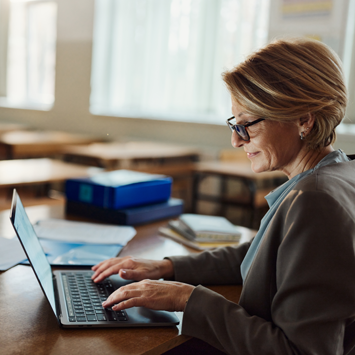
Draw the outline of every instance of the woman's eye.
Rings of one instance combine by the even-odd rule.
[[[250,131],[255,131],[253,130],[257,129],[257,125],[253,126],[255,125],[250,125],[252,126],[248,126],[247,129]]]

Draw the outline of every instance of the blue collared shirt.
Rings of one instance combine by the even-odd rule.
[[[297,175],[285,183],[268,194],[265,198],[270,208],[261,221],[260,227],[241,264],[241,274],[244,282],[253,261],[261,244],[261,242],[270,223],[277,209],[287,195],[299,181],[315,171],[318,168],[331,164],[345,162],[349,161],[349,160],[345,153],[341,150],[337,150],[330,153],[319,162],[315,167]]]

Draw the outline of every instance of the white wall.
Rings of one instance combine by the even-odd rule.
[[[47,129],[54,129],[72,132],[90,133],[113,140],[122,140],[133,139],[163,141],[189,145],[206,149],[207,153],[214,154],[221,149],[230,148],[230,131],[224,124],[220,125],[200,124],[141,119],[95,116],[89,113],[90,79],[94,6],[94,0],[59,0],[58,5],[58,22],[56,72],[55,103],[51,111],[38,111],[23,109],[4,108],[0,106],[0,120],[22,122],[26,123],[36,128]],[[355,139],[349,143],[349,139],[343,143],[341,136],[336,147],[343,147],[347,153],[355,152]]]
[[[349,40],[347,51],[347,56],[345,72],[350,78],[348,85],[350,93],[348,107],[345,122],[354,124],[345,128],[341,127],[338,131],[335,148],[341,148],[347,153],[355,153],[355,67],[354,63],[355,57],[355,38],[354,34],[355,0],[336,0],[322,1],[332,5],[328,15],[312,16],[293,15],[286,16],[284,12],[283,5],[288,2],[281,0],[270,0],[271,7],[269,31],[269,41],[285,36],[296,36],[303,35],[319,39],[334,49],[339,55],[342,60],[344,60],[345,37],[347,30],[351,33],[350,37],[348,33]],[[346,28],[347,20],[350,13],[350,19],[349,23],[351,28]]]

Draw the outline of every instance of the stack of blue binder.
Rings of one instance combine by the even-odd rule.
[[[124,225],[135,225],[142,224],[161,219],[177,216],[183,213],[184,204],[182,200],[171,198],[172,178],[167,176],[144,173],[122,169],[114,171],[101,173],[93,177],[70,179],[66,181],[66,213],[86,217],[90,219],[102,221],[108,223]]]

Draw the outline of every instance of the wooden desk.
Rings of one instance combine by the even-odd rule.
[[[251,163],[248,161],[241,161],[221,161],[203,162],[195,164],[195,169],[193,189],[193,200],[192,211],[198,214],[198,201],[206,201],[221,204],[220,214],[224,214],[227,205],[241,207],[251,212],[250,215],[250,220],[246,225],[253,228],[254,213],[259,207],[268,206],[264,198],[270,191],[280,184],[286,181],[286,175],[278,171],[272,172],[254,173],[251,168]],[[202,181],[208,176],[213,176],[218,177],[221,181],[221,190],[217,196],[210,193],[204,193],[200,192],[200,186]],[[232,179],[240,181],[244,187],[244,192],[236,196],[227,196],[227,180]],[[262,188],[257,188],[262,181],[266,186]]]
[[[103,169],[95,167],[89,167],[46,158],[38,158],[40,159],[12,160],[8,160],[0,161],[0,197],[0,210],[10,207],[11,203],[12,189],[14,188],[26,190],[26,197],[31,199],[31,202],[24,200],[25,205],[32,204],[37,204],[35,200],[44,196],[48,196],[49,191],[53,184],[63,183],[69,178],[92,176],[103,171]]]
[[[77,145],[86,144],[98,141],[98,139],[94,137],[57,131],[13,131],[5,133],[0,136],[0,159],[14,159],[40,157],[49,157],[61,153],[64,146],[71,145]]]
[[[126,169],[156,174],[161,174],[171,176],[174,181],[173,185],[172,196],[183,199],[185,203],[185,211],[190,211],[192,202],[191,198],[192,192],[192,180],[194,168],[194,162],[199,160],[200,153],[197,149],[169,144],[150,142],[113,142],[109,143],[95,143],[85,146],[67,147],[63,149],[64,155],[64,160],[94,166],[99,166],[109,170],[122,169]]]
[[[68,163],[58,160],[46,158],[40,158],[38,159],[10,160],[0,161],[0,188],[14,187],[28,185],[43,184],[57,182],[62,182],[69,178],[92,176],[104,170],[96,167],[91,167]]]
[[[210,162],[202,162],[195,165],[195,173],[215,174],[220,176],[237,177],[248,179],[254,181],[269,180],[277,178],[285,178],[285,174],[279,171],[269,172],[256,173],[252,171],[251,167],[251,163],[249,161],[243,162],[233,161],[225,162],[214,161]]]
[[[197,149],[161,143],[149,142],[128,142],[124,143],[118,142],[112,142],[110,143],[95,143],[84,146],[66,147],[63,152],[67,158],[77,162],[79,161],[91,165],[97,165],[103,167],[108,170],[121,169],[150,169],[154,170],[154,167],[161,168],[168,165],[172,165],[197,161],[200,153]]]
[[[180,334],[181,325],[177,327],[118,329],[109,328],[105,329],[78,329],[72,330],[60,328],[29,266],[17,266],[7,271],[0,273],[0,312],[1,316],[0,331],[1,354],[69,355],[127,354],[160,354],[187,341],[191,338]],[[130,255],[154,259],[160,259],[168,255],[184,255],[192,253],[193,251],[173,241],[158,235],[158,228],[166,224],[166,222],[159,222],[153,224],[137,227],[137,234],[122,251],[121,256]],[[28,215],[33,222],[40,218],[46,218],[50,217],[59,218],[63,217],[64,213],[63,207],[36,206],[27,208]],[[211,289],[222,294],[227,298],[235,302],[239,300],[241,286],[212,286]],[[0,214],[0,235],[11,235],[11,228],[9,220],[9,210]],[[252,232],[244,230],[247,234]]]
[[[27,126],[25,124],[17,123],[4,122],[0,122],[0,135],[1,135],[5,133],[18,130],[22,130],[26,129]]]

